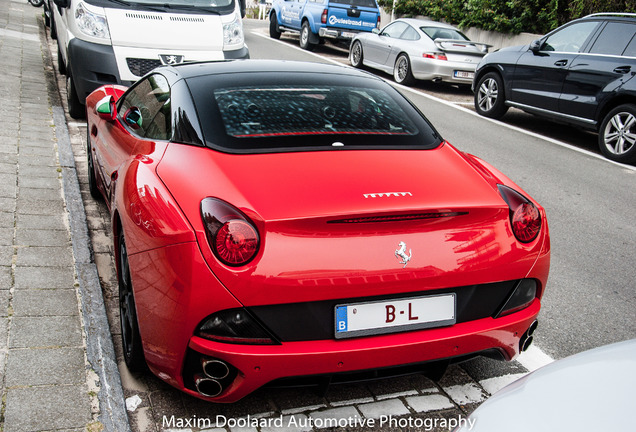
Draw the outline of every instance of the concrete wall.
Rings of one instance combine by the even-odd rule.
[[[462,32],[472,40],[477,42],[481,42],[489,44],[493,46],[490,51],[508,46],[523,45],[528,44],[534,40],[539,39],[542,35],[527,33],[522,33],[518,35],[513,35],[505,34],[473,28],[462,29]],[[381,27],[383,27],[391,22],[391,15],[381,8]],[[416,17],[422,19],[427,19],[424,17]]]

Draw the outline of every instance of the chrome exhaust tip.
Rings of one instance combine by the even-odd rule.
[[[209,378],[216,380],[221,380],[225,378],[230,374],[230,370],[228,365],[224,362],[220,360],[214,359],[207,359],[203,358],[201,361],[201,366],[205,375]]]
[[[538,322],[536,319],[529,327],[527,331],[523,334],[520,340],[519,346],[520,352],[525,352],[529,348],[533,341],[533,334],[536,330],[538,326]]]
[[[221,394],[223,390],[222,386],[217,380],[200,375],[196,375],[194,380],[196,389],[202,396],[209,397],[215,397]]]

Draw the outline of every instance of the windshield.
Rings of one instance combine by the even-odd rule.
[[[353,86],[343,82],[325,83],[308,80],[298,84],[270,83],[235,85],[205,88],[203,82],[212,83],[209,77],[199,77],[189,83],[204,129],[206,139],[212,147],[222,147],[231,152],[243,152],[282,151],[295,149],[366,148],[389,148],[414,146],[431,148],[437,146],[440,140],[436,133],[424,118],[400,95],[387,85],[369,87],[362,84]]]
[[[217,12],[230,13],[234,8],[234,0],[84,0],[89,3],[98,6],[106,8],[119,8],[142,9],[165,12],[172,12],[176,11],[190,13],[198,13]]]

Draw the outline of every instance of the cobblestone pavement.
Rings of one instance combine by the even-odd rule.
[[[85,306],[91,303],[83,291],[85,279],[81,274],[85,263],[91,266],[86,242],[77,237],[86,218],[77,219],[71,210],[76,207],[79,189],[66,133],[60,141],[60,132],[66,130],[62,114],[62,127],[57,121],[52,103],[57,94],[52,84],[41,10],[34,8],[25,1],[0,0],[0,91],[2,95],[0,110],[0,384],[2,396],[0,427],[1,431],[86,430],[117,430],[102,414],[105,379],[87,339],[98,340],[91,328],[97,315],[86,312]],[[99,361],[107,362],[108,356],[102,356]],[[119,425],[128,428],[126,420]]]
[[[450,367],[442,379],[435,382],[421,375],[416,375],[364,384],[333,386],[325,396],[317,394],[310,388],[286,389],[261,389],[237,403],[229,405],[210,404],[183,394],[151,375],[131,375],[125,367],[121,355],[116,275],[114,267],[110,217],[105,204],[92,199],[88,190],[86,154],[86,123],[67,118],[69,134],[74,154],[94,255],[117,355],[125,397],[131,402],[139,396],[140,404],[128,413],[132,431],[234,431],[315,430],[327,427],[338,430],[427,430],[440,432],[452,430],[458,420],[463,419],[493,392],[526,373],[526,369],[517,362],[507,363],[481,359]],[[65,100],[64,77],[56,75],[61,99]],[[56,41],[48,40],[50,55],[55,63],[57,50]],[[54,63],[50,69],[58,70]]]

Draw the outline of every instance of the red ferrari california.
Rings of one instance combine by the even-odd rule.
[[[125,361],[131,370],[149,369],[161,379],[190,394],[214,402],[233,402],[264,385],[337,382],[403,373],[481,355],[511,360],[531,343],[549,272],[550,242],[544,209],[517,185],[486,162],[453,148],[403,95],[379,78],[348,68],[319,64],[252,60],[246,61],[184,64],[157,68],[128,89],[114,85],[101,87],[87,98],[89,183],[92,196],[104,198],[111,212],[119,283],[121,329]]]

